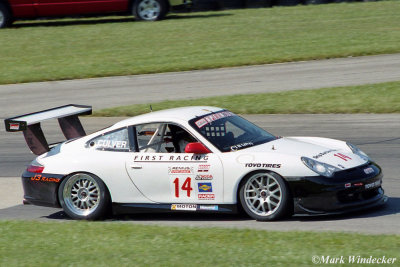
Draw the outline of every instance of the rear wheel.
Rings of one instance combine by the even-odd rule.
[[[4,28],[10,26],[12,22],[12,16],[10,10],[2,3],[0,3],[0,28]]]
[[[59,199],[61,205],[67,215],[74,219],[96,220],[105,216],[109,209],[110,197],[105,185],[98,177],[92,174],[84,173],[76,173],[65,178],[61,184],[58,191]]]
[[[284,180],[278,175],[274,173],[262,172],[261,172],[250,175],[241,185],[239,195],[241,205],[246,213],[251,217],[259,221],[267,221],[280,219],[287,215],[291,214],[292,209],[291,206],[289,190]]]
[[[162,0],[136,0],[133,6],[133,14],[137,20],[150,21],[154,21],[163,19],[166,15],[168,11],[166,1]]]

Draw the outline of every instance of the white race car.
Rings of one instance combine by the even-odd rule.
[[[187,107],[153,112],[124,120],[112,126],[89,135],[86,135],[77,115],[91,114],[91,106],[68,105],[12,118],[5,119],[6,131],[23,131],[28,147],[38,156],[28,167],[22,176],[25,202],[37,205],[60,207],[73,219],[97,219],[105,217],[111,210],[114,214],[142,212],[235,212],[243,210],[254,219],[262,221],[274,220],[295,214],[333,214],[347,212],[384,204],[387,200],[382,188],[382,169],[364,153],[352,144],[332,139],[312,137],[277,137],[227,110],[214,107]],[[56,117],[67,141],[54,145],[48,145],[39,122]]]

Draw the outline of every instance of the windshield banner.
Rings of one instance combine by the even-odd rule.
[[[227,117],[233,116],[235,115],[231,112],[227,111],[222,111],[222,112],[211,114],[196,121],[195,123],[198,128],[201,128],[210,123],[219,119]]]

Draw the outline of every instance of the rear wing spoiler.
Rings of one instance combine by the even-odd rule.
[[[41,111],[27,114],[5,119],[5,127],[7,132],[15,132],[22,131],[24,135],[27,145],[34,154],[39,155],[44,153],[50,150],[49,146],[41,128],[40,122],[51,119],[58,119],[59,124],[62,131],[67,140],[83,136],[87,135],[86,134],[78,117],[80,115],[88,115],[92,114],[92,107],[90,106],[70,104],[67,105]]]

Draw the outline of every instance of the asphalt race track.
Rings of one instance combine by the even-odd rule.
[[[204,96],[295,90],[374,83],[400,80],[400,54],[375,56],[266,65],[224,69],[145,75],[10,85],[0,85],[1,119],[46,108],[72,103],[93,105],[95,109],[135,103],[145,103],[167,99],[185,99]],[[400,166],[400,114],[361,114],[345,115],[252,115],[246,117],[276,135],[289,136],[319,136],[347,140],[357,145],[367,153],[382,166],[385,174],[383,186],[389,198],[386,208],[339,216],[319,217],[295,217],[287,221],[260,223],[239,215],[215,215],[179,214],[120,216],[109,221],[178,226],[248,228],[270,230],[295,230],[342,231],[372,233],[400,234],[400,184],[397,170]],[[62,210],[21,204],[23,194],[19,177],[25,167],[34,157],[27,148],[21,133],[5,133],[3,125],[0,129],[0,219],[32,219],[46,221],[59,221],[68,220]],[[120,120],[120,118],[83,118],[83,124],[88,134]],[[55,122],[47,122],[43,124],[44,131],[50,143],[63,139]],[[141,95],[144,90],[146,95]]]
[[[239,215],[211,215],[189,214],[144,214],[115,217],[109,221],[160,225],[210,227],[249,228],[271,230],[343,231],[379,234],[400,234],[399,222],[400,218],[400,178],[397,170],[400,165],[400,114],[359,114],[349,115],[251,115],[245,117],[277,135],[288,136],[292,135],[319,136],[347,140],[357,145],[367,153],[382,166],[385,174],[383,186],[390,199],[384,208],[338,216],[318,217],[295,217],[286,221],[261,223]],[[58,209],[19,204],[22,199],[22,191],[20,180],[17,176],[23,171],[24,167],[33,157],[28,152],[24,142],[22,134],[4,134],[4,129],[0,137],[0,151],[2,161],[10,157],[6,168],[2,163],[1,173],[15,178],[0,177],[0,197],[2,201],[0,205],[0,219],[32,219],[44,221],[65,221],[69,220],[62,211]],[[84,127],[90,132],[102,128],[120,119],[118,118],[87,118],[83,120]],[[56,124],[47,124],[48,138],[55,140],[58,135],[58,128]]]
[[[69,103],[93,105],[94,109],[141,103],[149,103],[163,100],[184,99],[220,95],[255,93],[342,86],[376,83],[400,80],[400,54],[334,59],[276,64],[209,70],[156,74],[75,80],[9,85],[0,85],[0,118],[5,118],[19,114],[29,113],[36,110],[49,108]]]

